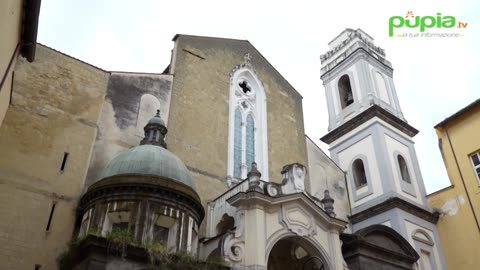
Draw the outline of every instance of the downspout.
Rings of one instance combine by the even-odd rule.
[[[478,221],[477,216],[473,207],[473,205],[467,188],[465,183],[463,175],[460,169],[456,155],[456,154],[452,145],[451,139],[450,139],[447,127],[446,126],[444,127],[449,143],[450,147],[454,157],[455,161],[460,177],[461,180],[466,193],[469,204],[472,210],[473,215],[477,226],[478,231],[480,232],[480,225]]]

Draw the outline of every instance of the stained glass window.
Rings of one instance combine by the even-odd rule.
[[[255,152],[254,131],[254,120],[251,114],[250,113],[247,117],[246,126],[246,164],[248,168],[248,171],[250,171],[252,163],[253,162],[255,161]]]
[[[242,150],[242,124],[241,126],[242,118],[241,113],[239,108],[236,108],[235,112],[234,123],[234,171],[233,176],[237,178],[241,178],[241,170]]]

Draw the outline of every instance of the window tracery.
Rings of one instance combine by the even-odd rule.
[[[259,169],[268,171],[267,158],[266,114],[266,102],[264,89],[261,83],[251,67],[247,64],[238,65],[231,75],[230,90],[230,99],[229,106],[230,114],[229,118],[228,169],[227,175],[235,183],[245,178],[253,162],[258,164]]]

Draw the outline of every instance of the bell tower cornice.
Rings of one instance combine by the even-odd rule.
[[[330,49],[328,52],[320,56],[322,66],[321,71],[321,76],[330,71],[343,61],[359,50],[363,50],[381,63],[390,68],[392,67],[390,62],[385,59],[386,55],[384,49],[374,45],[373,40],[370,36],[360,29],[355,30],[351,29],[345,29],[342,33],[329,43]]]

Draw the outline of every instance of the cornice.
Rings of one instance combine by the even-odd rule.
[[[106,178],[92,185],[84,195],[80,198],[79,208],[83,210],[88,208],[97,202],[123,200],[141,200],[146,199],[176,208],[181,209],[188,209],[199,224],[201,223],[205,215],[205,211],[198,196],[194,190],[176,181],[168,179],[160,179],[157,177],[149,176],[133,175],[129,176],[123,175]]]
[[[397,197],[393,197],[386,200],[376,205],[362,211],[356,214],[349,216],[349,219],[352,224],[355,224],[382,213],[392,209],[397,208],[409,213],[422,219],[433,224],[437,224],[439,217],[439,213],[431,212],[413,204],[402,199]]]
[[[395,116],[391,113],[377,105],[373,104],[367,109],[360,113],[319,139],[328,144],[333,142],[346,134],[374,117],[377,117],[382,120],[386,122],[396,128],[410,137],[414,137],[419,131],[404,121]]]

